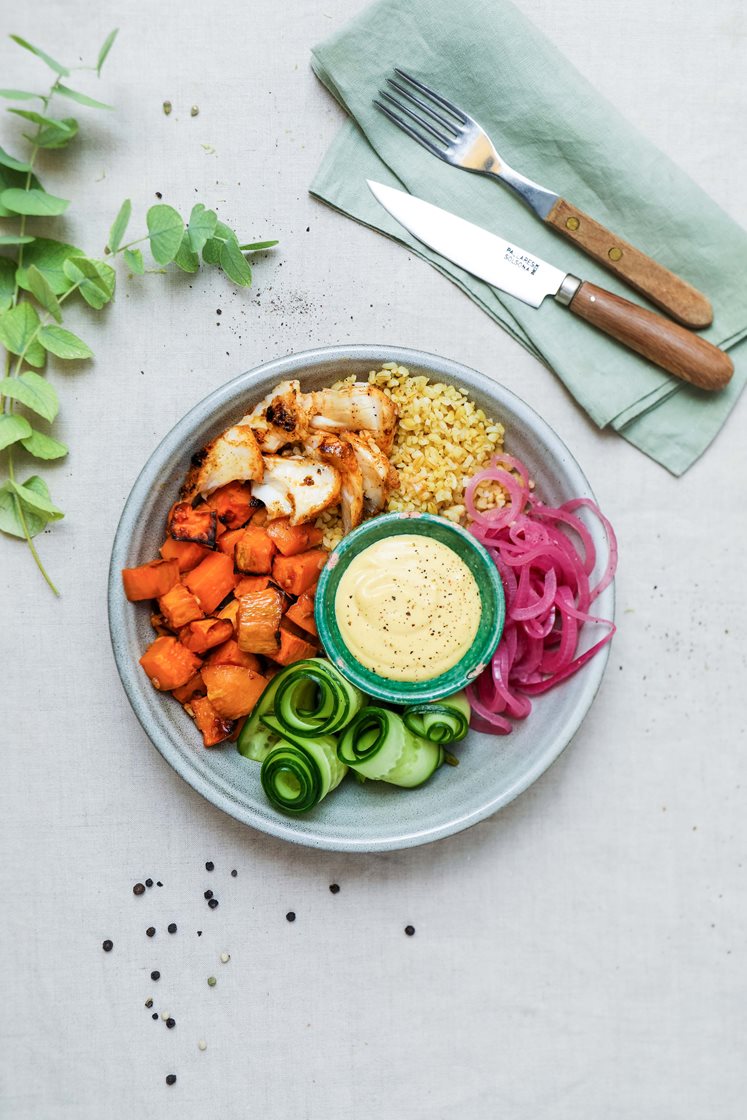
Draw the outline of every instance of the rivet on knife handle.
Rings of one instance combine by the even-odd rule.
[[[652,312],[588,282],[579,282],[569,301],[570,287],[568,282],[577,280],[569,275],[555,298],[568,306],[570,311],[669,372],[703,389],[712,391],[723,388],[731,378],[734,368],[730,356],[703,338]]]
[[[619,238],[590,216],[579,210],[560,197],[544,220],[574,242],[588,254],[679,322],[690,328],[701,329],[712,323],[713,314],[709,300],[692,286],[630,244]]]

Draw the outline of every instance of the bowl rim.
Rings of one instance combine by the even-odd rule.
[[[505,596],[497,568],[480,542],[462,527],[443,517],[423,512],[395,511],[378,515],[363,522],[344,537],[330,554],[330,558],[320,574],[315,600],[315,620],[324,650],[330,659],[353,684],[374,699],[401,706],[441,699],[462,691],[493,656],[503,631],[505,620]],[[485,579],[476,581],[482,604],[490,600],[495,616],[492,624],[481,636],[478,632],[472,645],[454,666],[436,677],[415,682],[379,677],[357,659],[347,647],[334,618],[334,603],[329,602],[330,585],[342,564],[346,567],[368,546],[365,538],[375,533],[378,528],[396,523],[401,527],[399,535],[416,534],[429,537],[427,526],[435,524],[463,542],[463,546],[477,558]],[[458,669],[459,673],[455,683],[453,676]]]
[[[580,693],[572,714],[565,720],[561,744],[555,742],[499,793],[485,798],[465,811],[450,812],[440,823],[378,838],[352,836],[332,837],[309,821],[302,833],[279,815],[263,815],[240,802],[231,790],[193,770],[187,771],[163,721],[154,723],[146,701],[138,664],[132,662],[127,642],[128,604],[121,591],[121,569],[127,566],[128,548],[140,512],[165,465],[193,439],[193,429],[202,422],[207,411],[220,409],[244,391],[252,392],[252,381],[259,376],[281,380],[293,374],[300,376],[328,363],[344,360],[371,363],[369,369],[381,368],[385,363],[419,367],[458,385],[466,383],[491,397],[502,396],[521,423],[538,435],[550,453],[561,462],[577,495],[596,499],[587,477],[566,444],[543,417],[507,387],[464,363],[423,350],[395,344],[336,344],[288,354],[257,365],[229,380],[198,401],[161,439],[141,469],[126,500],[114,536],[108,576],[108,613],[113,655],[127,698],[147,737],[173,769],[206,800],[235,819],[262,832],[290,842],[319,849],[350,852],[392,851],[436,841],[468,828],[493,815],[532,785],[561,755],[580,728],[600,688],[610,653],[610,642],[583,668]],[[614,623],[616,590],[614,579],[604,593],[604,614]]]

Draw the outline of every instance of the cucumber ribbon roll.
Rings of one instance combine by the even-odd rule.
[[[338,759],[363,777],[405,787],[415,787],[426,781],[445,760],[442,747],[409,731],[401,717],[390,710],[371,706],[362,708],[347,728],[338,746]]]
[[[338,759],[335,739],[329,735],[318,735],[313,738],[303,737],[287,732],[279,718],[266,714],[262,718],[264,724],[277,738],[276,745],[270,748],[262,763],[260,778],[265,794],[273,805],[286,812],[299,813],[309,811],[340,783],[347,772],[347,767]]]
[[[470,705],[464,692],[460,692],[450,697],[409,707],[403,714],[403,721],[408,730],[420,737],[444,746],[463,740],[468,732],[471,713]]]

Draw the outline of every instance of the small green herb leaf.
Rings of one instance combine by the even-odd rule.
[[[26,91],[15,89],[4,89],[0,89],[0,97],[10,100],[29,100],[36,99],[43,100],[43,95]]]
[[[57,323],[61,322],[62,316],[59,302],[48,281],[36,266],[32,264],[27,271],[28,282],[30,291],[40,305],[53,316]]]
[[[31,437],[33,430],[27,419],[17,415],[7,414],[0,416],[0,450],[20,440]]]
[[[269,240],[262,242],[257,242],[248,244],[240,245],[240,249],[243,251],[257,251],[267,249],[276,246],[280,242],[277,240]]]
[[[38,336],[39,341],[45,349],[61,359],[72,360],[86,359],[93,357],[93,352],[86,343],[73,333],[62,327],[53,325],[41,326]]]
[[[72,245],[51,239],[39,238],[24,253],[24,267],[18,269],[16,278],[19,286],[25,290],[30,290],[28,279],[28,270],[33,264],[46,279],[55,294],[59,296],[67,291],[73,283],[63,270],[64,262],[69,259],[84,256],[83,251]]]
[[[211,237],[206,241],[202,251],[203,260],[208,264],[214,265],[219,263],[220,257],[220,252],[223,242],[219,240],[215,237]]]
[[[188,227],[189,242],[194,253],[200,253],[208,239],[212,237],[217,223],[217,215],[214,211],[206,209],[201,202],[194,206],[190,215]]]
[[[11,306],[15,292],[15,282],[16,262],[7,257],[0,257],[0,314]]]
[[[118,34],[118,29],[113,29],[106,38],[99,52],[97,63],[97,73],[100,75],[101,70],[105,61]]]
[[[35,240],[33,236],[27,235],[0,235],[0,246],[13,246],[30,244]]]
[[[83,257],[74,257],[65,261],[63,265],[63,271],[68,278],[79,285],[80,294],[89,305],[95,309],[99,309],[112,299],[114,292],[116,277],[114,270],[105,262],[93,260]]]
[[[174,263],[183,271],[190,273],[194,273],[198,271],[199,267],[199,256],[192,248],[189,232],[185,231],[178,251],[174,259]]]
[[[24,355],[25,361],[30,365],[40,369],[46,365],[47,355],[45,349],[37,339],[35,339],[29,343]]]
[[[131,272],[137,275],[143,275],[145,270],[142,253],[139,249],[126,249],[123,253],[124,260]]]
[[[61,214],[71,205],[69,201],[57,197],[39,189],[24,190],[17,188],[11,188],[3,191],[0,195],[0,204],[12,212],[18,214],[44,216],[56,216]]]
[[[70,70],[64,66],[40,49],[18,35],[12,34],[9,37],[20,46],[35,55],[47,64],[50,68],[61,76],[69,76]]]
[[[238,239],[235,233],[226,225],[218,220],[215,229],[214,236],[222,241],[231,240],[235,241],[238,245]]]
[[[116,253],[120,246],[131,215],[132,206],[130,200],[126,199],[122,204],[113,224],[110,231],[108,243],[108,247],[111,253]]]
[[[26,451],[35,457],[46,460],[56,459],[66,456],[69,450],[65,444],[29,426],[30,434],[26,437],[22,438],[21,442]]]
[[[30,302],[23,301],[5,312],[0,317],[0,343],[13,354],[20,355],[27,349],[40,323],[38,314]]]
[[[181,244],[184,231],[184,222],[176,210],[166,204],[156,204],[148,210],[146,219],[148,228],[151,251],[156,262],[162,265],[170,263],[175,257]]]
[[[250,286],[252,282],[252,272],[237,243],[233,240],[225,240],[222,245],[220,252],[220,266],[226,275],[235,283],[241,286]]]
[[[0,164],[0,194],[6,189],[15,188],[25,190],[27,186],[37,188],[41,186],[37,178],[32,174],[27,185],[28,173],[23,173]],[[12,216],[12,212],[0,203],[0,217]]]
[[[74,90],[62,84],[58,84],[56,88],[56,92],[82,105],[89,107],[107,110],[113,110],[113,106],[99,101],[87,95]]]
[[[19,172],[27,172],[31,170],[31,166],[29,163],[17,160],[8,153],[0,146],[0,164],[6,167]]]
[[[17,378],[6,378],[0,381],[0,393],[10,398],[18,401],[51,423],[57,415],[59,403],[56,392],[51,384],[42,377],[28,369]]]
[[[43,481],[37,476],[33,476],[22,484],[11,481],[10,485],[13,491],[20,499],[24,506],[52,521],[58,520],[65,516],[63,512],[54,505],[50,498],[48,489],[44,483],[42,490],[37,483]]]
[[[26,535],[18,510],[20,501],[12,491],[10,482],[6,481],[0,488],[0,531],[12,536],[23,539]],[[28,533],[32,538],[46,526],[47,520],[29,512],[24,515]]]
[[[55,149],[64,147],[74,138],[78,130],[78,122],[73,118],[58,119],[45,117],[38,113],[25,110],[9,109],[7,111],[38,125],[40,129],[36,135],[24,134],[29,141],[42,148]]]

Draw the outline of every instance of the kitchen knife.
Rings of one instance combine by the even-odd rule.
[[[558,269],[540,258],[453,214],[405,192],[368,180],[369,188],[380,203],[395,219],[419,240],[468,272],[535,308],[539,308],[546,296],[552,296],[576,315],[675,376],[706,390],[719,390],[728,383],[733,373],[733,363],[727,354],[710,343],[673,322],[591,283]]]

